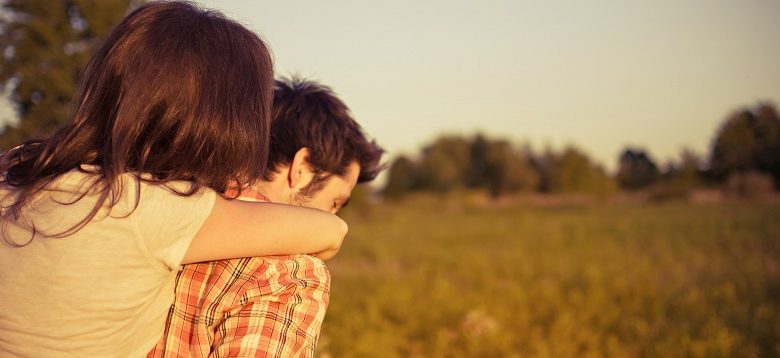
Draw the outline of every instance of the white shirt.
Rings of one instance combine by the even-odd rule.
[[[167,188],[138,181],[133,175],[126,174],[121,177],[122,193],[110,212],[106,207],[92,220],[76,232],[60,238],[52,237],[82,220],[96,204],[97,194],[93,192],[72,204],[62,204],[74,201],[97,176],[74,170],[59,177],[46,188],[22,214],[39,231],[29,244],[21,247],[12,247],[0,241],[0,356],[144,356],[161,337],[168,310],[174,298],[174,283],[181,261],[193,238],[213,208],[216,193],[211,190],[203,190],[190,197],[178,195]],[[0,238],[17,243],[27,242],[32,233],[22,221],[4,222]],[[15,192],[0,188],[0,201],[6,206]],[[189,183],[179,182],[168,185],[186,189]],[[136,208],[136,187],[140,183],[140,199]]]

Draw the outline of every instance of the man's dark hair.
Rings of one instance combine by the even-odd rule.
[[[317,192],[331,175],[344,175],[350,164],[356,161],[360,167],[358,183],[368,182],[374,179],[385,166],[379,162],[384,150],[373,141],[367,139],[360,126],[350,115],[348,107],[337,97],[330,88],[315,82],[297,78],[276,80],[273,103],[269,161],[264,176],[264,180],[271,180],[279,166],[290,165],[297,151],[303,148],[309,148],[308,162],[315,174],[315,178],[302,194],[309,195]]]

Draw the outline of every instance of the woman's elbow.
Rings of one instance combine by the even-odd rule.
[[[339,222],[335,231],[334,232],[334,236],[332,240],[327,240],[330,244],[323,250],[313,255],[323,260],[328,260],[335,256],[339,251],[343,243],[345,237],[348,232],[348,224],[344,221],[338,217]]]

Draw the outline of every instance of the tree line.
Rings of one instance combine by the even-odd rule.
[[[572,146],[559,150],[548,150],[538,153],[525,146],[518,146],[505,139],[490,138],[480,134],[469,136],[443,136],[426,145],[415,156],[401,156],[392,160],[384,193],[389,197],[398,197],[410,192],[421,191],[445,192],[463,188],[482,189],[495,196],[520,192],[610,194],[620,190],[634,191],[652,189],[661,194],[681,193],[701,185],[723,185],[744,191],[771,186],[780,188],[780,122],[776,107],[768,102],[743,108],[728,116],[716,133],[708,156],[701,156],[689,151],[683,152],[676,161],[660,166],[644,148],[626,148],[619,157],[617,174],[611,175],[582,149]],[[60,1],[38,0],[6,0],[0,10],[0,43],[3,59],[0,69],[0,87],[16,106],[20,123],[2,128],[0,136],[0,151],[12,147],[27,139],[45,137],[69,121],[69,104],[76,80],[88,59],[89,51],[111,26],[142,0],[74,0]]]
[[[645,148],[626,147],[619,156],[616,174],[611,175],[600,165],[579,148],[572,146],[557,151],[549,149],[537,154],[527,146],[517,146],[504,139],[489,138],[482,134],[467,136],[448,135],[440,137],[422,148],[416,156],[399,156],[391,162],[384,194],[392,199],[416,191],[446,192],[462,188],[482,189],[495,196],[521,192],[562,193],[577,193],[608,195],[620,190],[627,191],[652,190],[658,196],[683,195],[696,187],[722,185],[743,194],[747,194],[780,188],[780,118],[776,107],[770,103],[759,103],[736,111],[726,118],[715,134],[709,153],[706,157],[687,150],[683,151],[679,158],[662,166],[657,163]]]

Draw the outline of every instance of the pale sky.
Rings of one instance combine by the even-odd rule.
[[[621,149],[627,145],[644,147],[660,162],[677,157],[683,146],[705,154],[716,128],[732,110],[764,100],[780,104],[780,0],[528,1],[395,0],[391,1],[278,1],[200,0],[204,6],[217,9],[259,33],[273,49],[277,75],[299,74],[330,86],[344,100],[364,129],[389,151],[391,158],[400,153],[411,154],[441,133],[471,134],[477,131],[521,143],[529,142],[535,150],[574,144],[611,169]]]
[[[676,157],[684,146],[704,154],[717,127],[732,110],[764,100],[780,104],[780,0],[545,1],[463,1],[443,0],[345,1],[278,1],[200,0],[205,6],[218,9],[259,33],[273,50],[277,75],[297,73],[331,86],[352,110],[354,117],[393,155],[401,153],[414,154],[422,144],[445,132],[470,134],[478,130],[521,143],[527,141],[536,149],[575,144],[612,169],[620,150],[627,145],[646,147],[659,162]]]

